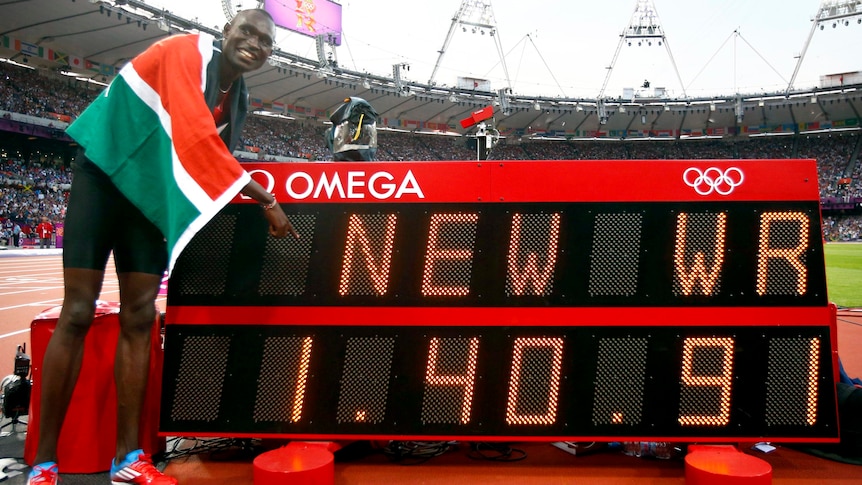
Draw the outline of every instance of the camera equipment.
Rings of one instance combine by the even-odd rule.
[[[32,384],[29,378],[31,367],[31,361],[30,356],[26,354],[26,343],[17,347],[14,365],[14,374],[3,378],[0,382],[0,407],[4,416],[12,420],[1,427],[12,426],[14,431],[14,424],[28,424],[24,421],[19,420],[19,416],[28,414]]]
[[[462,128],[477,127],[475,134],[468,136],[467,143],[468,148],[476,150],[477,156],[477,160],[486,160],[491,150],[497,143],[499,139],[499,132],[493,126],[493,116],[494,112],[492,106],[488,106],[472,112],[470,116],[460,121]],[[490,120],[490,125],[485,121]]]
[[[26,342],[17,348],[14,366],[14,375],[21,377],[22,379],[26,379],[29,377],[31,365],[31,360],[30,356],[26,354]]]

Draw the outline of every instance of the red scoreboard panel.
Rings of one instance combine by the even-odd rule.
[[[258,205],[238,197],[195,237],[179,260],[169,285],[161,432],[172,435],[344,439],[348,438],[526,440],[654,438],[705,442],[756,439],[814,442],[837,441],[835,315],[827,300],[815,161],[811,160],[578,161],[248,164],[247,169],[280,200],[302,238],[269,238]]]

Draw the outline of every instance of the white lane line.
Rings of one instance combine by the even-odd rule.
[[[37,288],[32,288],[19,291],[8,292],[0,293],[0,296],[4,296],[25,293],[30,293],[38,291],[61,289],[64,287],[62,286],[43,287]]]
[[[16,331],[5,334],[0,335],[0,340],[7,338],[13,337],[18,335],[31,332],[29,327],[25,329]],[[156,299],[156,303],[165,303],[166,298],[162,297]],[[33,306],[40,305],[37,303],[33,303],[25,305],[20,306]],[[8,309],[13,307],[7,308],[0,308],[0,310]],[[161,305],[160,308],[164,308]]]
[[[33,306],[46,305],[52,303],[62,302],[62,298],[55,298],[57,299],[46,300],[38,302],[33,302],[17,305],[5,307],[0,307],[0,311],[2,311]],[[119,293],[119,290],[112,291],[102,291],[101,295],[111,294],[115,293]],[[104,299],[105,298],[99,298]]]
[[[26,328],[26,329],[13,332],[1,335],[0,334],[0,339],[8,338],[9,337],[13,337],[21,334],[30,332],[30,328]]]
[[[34,292],[50,290],[63,289],[63,285],[47,286],[40,286],[21,289],[18,291],[2,292],[2,290],[7,289],[0,284],[0,297],[10,295],[25,293],[30,293]],[[118,283],[107,281],[103,285],[103,292],[105,288],[117,287]]]

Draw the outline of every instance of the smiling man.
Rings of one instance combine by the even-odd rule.
[[[273,195],[251,179],[232,155],[241,133],[248,109],[248,93],[242,75],[261,67],[272,52],[275,25],[269,14],[260,9],[241,11],[224,29],[221,42],[206,34],[175,35],[158,42],[129,62],[107,88],[67,130],[82,148],[73,164],[74,176],[66,215],[63,259],[65,292],[62,310],[43,359],[37,452],[27,484],[57,484],[59,476],[58,438],[82,363],[85,336],[91,327],[109,255],[113,252],[120,289],[119,338],[116,351],[114,375],[117,389],[117,432],[116,455],[110,466],[111,484],[175,485],[178,481],[159,472],[140,445],[139,426],[148,379],[152,329],[156,318],[156,299],[165,269],[169,270],[194,234],[240,191],[260,203],[272,237],[298,236]]]

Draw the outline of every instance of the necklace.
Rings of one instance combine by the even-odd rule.
[[[230,90],[231,86],[229,85],[230,86],[226,89],[223,89],[219,86],[218,88],[221,94],[227,94]]]

